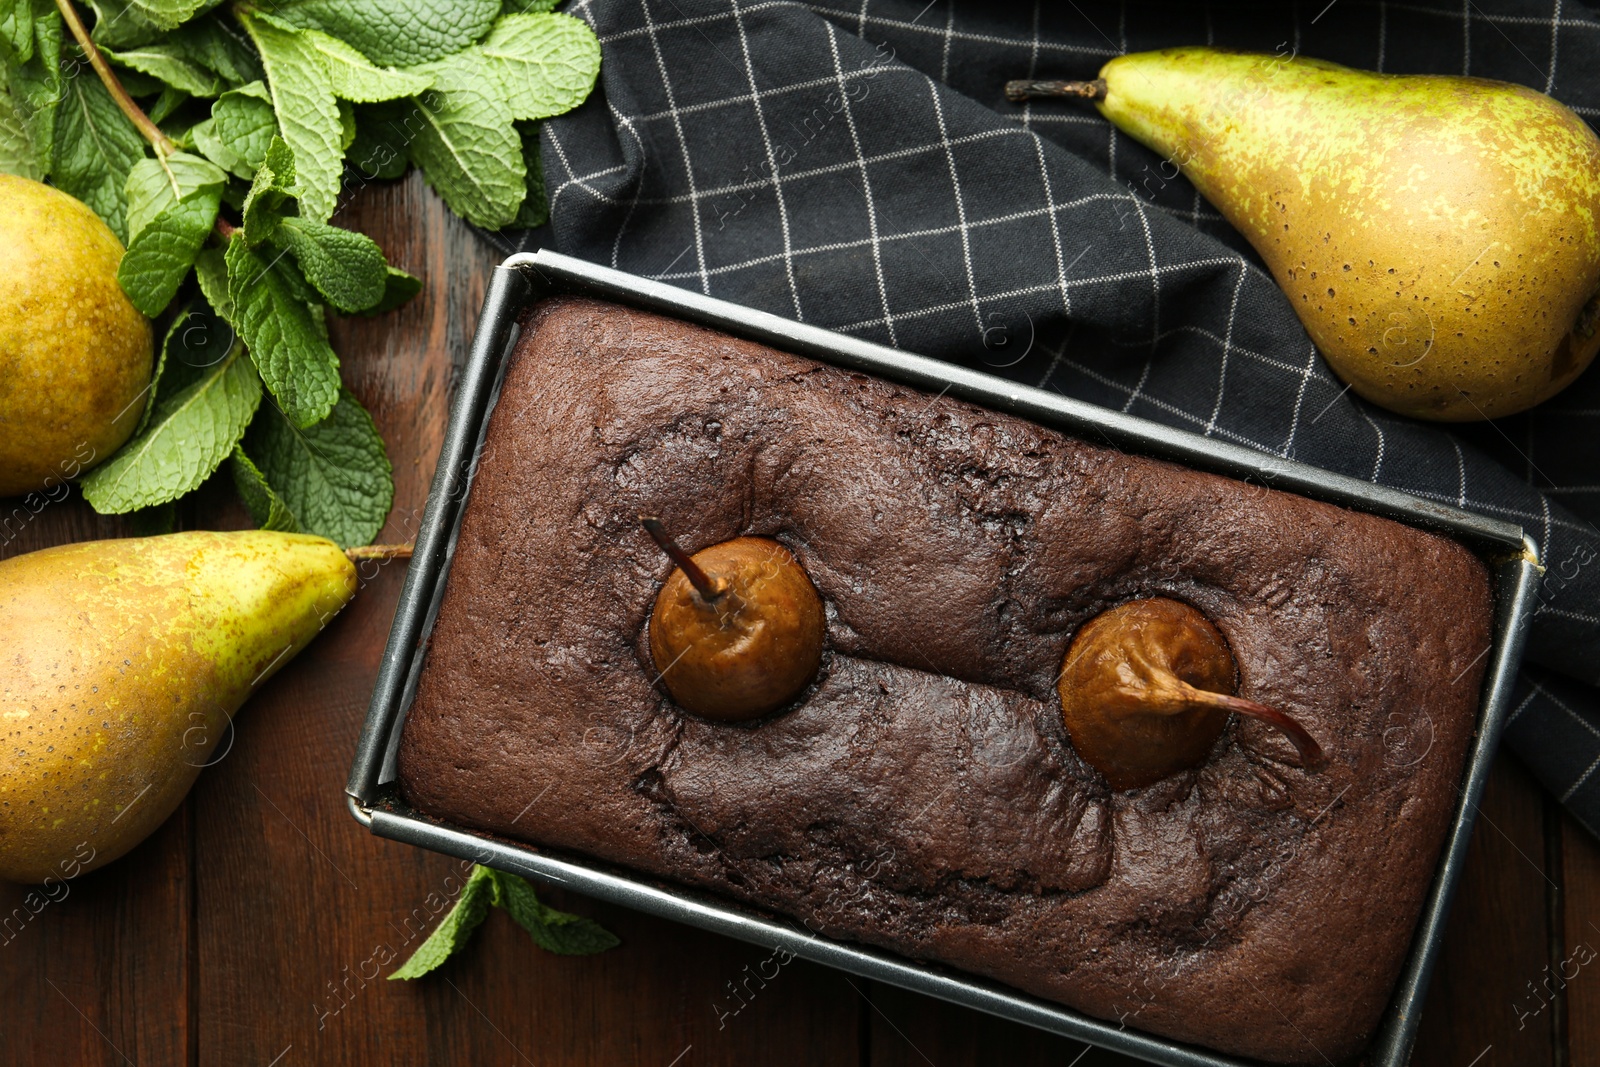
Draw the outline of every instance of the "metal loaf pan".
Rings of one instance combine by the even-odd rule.
[[[817,360],[870,373],[930,392],[945,392],[1079,437],[1386,517],[1454,537],[1483,558],[1496,577],[1496,618],[1478,722],[1445,847],[1388,1012],[1363,1061],[1371,1067],[1402,1067],[1408,1061],[1448,907],[1465,861],[1473,820],[1503,725],[1541,570],[1534,547],[1519,527],[924,357],[909,354],[542,250],[513,256],[496,269],[459,387],[404,587],[346,790],[353,815],[378,835],[482,863],[830,966],[1171,1067],[1244,1067],[1247,1061],[1122,1027],[953,969],[910,960],[886,951],[821,937],[788,920],[701,891],[672,885],[578,855],[558,853],[443,824],[408,809],[393,785],[395,746],[418,679],[427,640],[446,584],[463,508],[519,313],[536,299],[562,293],[586,295],[686,320]]]

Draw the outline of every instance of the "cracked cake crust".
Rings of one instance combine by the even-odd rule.
[[[451,822],[600,858],[789,914],[816,931],[943,962],[1135,1028],[1268,1060],[1318,1063],[1355,1054],[1374,1031],[1402,962],[1444,837],[1475,716],[1492,611],[1487,569],[1459,544],[1383,519],[1079,441],[1008,416],[799,358],[672,320],[583,298],[544,300],[527,314],[489,430],[444,597],[399,750],[400,786],[416,809]],[[1233,720],[1202,767],[1117,794],[1072,751],[1053,686],[1066,648],[1080,624],[1122,601],[1158,594],[1194,604],[1221,630],[1239,663],[1240,694],[1292,714],[1324,745],[1328,770],[1305,774],[1286,739],[1260,722]],[[656,683],[645,626],[669,564],[637,524],[639,513],[657,514],[690,551],[743,534],[777,538],[803,563],[827,610],[827,649],[818,679],[792,706],[751,724],[714,723],[681,713]]]

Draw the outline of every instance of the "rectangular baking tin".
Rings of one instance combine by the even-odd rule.
[[[1449,835],[1388,1012],[1366,1054],[1369,1067],[1404,1067],[1415,1039],[1419,1014],[1451,898],[1466,856],[1472,824],[1506,714],[1541,569],[1533,546],[1519,527],[932,359],[902,352],[542,250],[513,256],[496,269],[462,377],[400,601],[347,787],[350,810],[372,833],[549,882],[589,895],[949,1001],[1170,1067],[1241,1067],[1250,1062],[1122,1027],[964,973],[813,934],[790,921],[707,893],[650,879],[579,855],[557,853],[440,823],[408,809],[394,787],[394,752],[443,592],[474,467],[520,312],[537,299],[554,294],[582,294],[671,316],[832,364],[864,371],[929,392],[945,392],[1082,438],[1387,517],[1454,537],[1478,553],[1496,574],[1496,616],[1478,724]]]

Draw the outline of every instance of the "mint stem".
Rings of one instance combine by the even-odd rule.
[[[177,146],[142,110],[126,91],[91,38],[76,10],[69,0],[56,0],[56,4],[75,39],[119,108],[149,142],[162,160],[177,150]]]

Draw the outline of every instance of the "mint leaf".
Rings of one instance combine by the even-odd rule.
[[[245,447],[295,516],[304,532],[329,538],[343,547],[369,544],[382,527],[393,501],[392,468],[370,416],[349,391],[341,390],[338,403],[326,420],[308,428],[297,428],[276,408],[268,406],[253,425]]]
[[[219,248],[205,247],[197,254],[195,264],[196,275],[203,297],[215,312],[231,329],[238,316],[228,291],[228,279],[224,253]]]
[[[157,99],[146,111],[148,117],[159,126],[180,109],[182,105],[192,98],[190,94],[170,86],[165,86],[161,90]]]
[[[33,150],[34,166],[42,174],[48,174],[53,167],[56,124],[64,89],[61,62],[62,24],[58,13],[52,7],[33,21],[34,46],[31,58],[19,64],[7,64],[8,89],[14,101],[17,115],[26,129]]]
[[[157,216],[131,241],[119,266],[118,280],[131,302],[146,316],[156,317],[171,301],[194,262],[195,256],[211,231],[219,210],[221,188],[210,186],[183,199]]]
[[[157,393],[165,370],[172,338],[177,325],[176,321],[168,329],[155,355],[155,362],[152,372],[150,382],[145,391],[146,403],[133,435],[135,437],[141,435],[148,425],[157,405]]]
[[[237,331],[201,300],[177,317],[170,328],[163,371],[156,387],[158,402],[203,376],[230,354],[239,338]]]
[[[269,15],[240,13],[240,20],[260,51],[283,139],[293,151],[298,176],[302,213],[318,221],[326,221],[336,206],[342,168],[342,128],[339,111],[321,53],[311,46],[305,34]]]
[[[131,239],[118,270],[118,281],[133,304],[146,316],[155,317],[171,302],[215,223],[220,206],[221,187],[220,183],[200,188],[163,210]]]
[[[198,119],[184,108],[174,117],[170,117],[158,125],[179,150],[192,153],[196,151],[191,132]],[[189,99],[186,94],[176,94],[176,90],[171,92],[182,97],[185,102]]]
[[[50,177],[56,186],[86,203],[125,242],[125,184],[133,164],[144,157],[145,143],[141,135],[119,109],[94,72],[85,64],[66,82],[55,128],[55,158]]]
[[[432,61],[462,50],[483,37],[500,11],[500,0],[287,0],[274,8],[274,14],[293,26],[319,30],[352,45],[376,64],[406,67]]]
[[[400,71],[376,66],[361,53],[343,41],[316,30],[303,30],[302,34],[307,45],[322,56],[335,96],[341,99],[359,103],[372,103],[420,94],[432,84],[431,78],[414,72]]]
[[[421,291],[422,283],[419,279],[402,270],[388,266],[384,294],[377,303],[361,312],[364,316],[375,316],[398,308],[413,298]]]
[[[263,79],[264,72],[254,51],[245,38],[226,20],[214,13],[186,23],[167,38],[195,62],[216,74],[232,87]]]
[[[198,13],[217,5],[220,0],[125,0],[127,8],[137,14],[144,20],[162,30],[172,30]]]
[[[211,158],[239,176],[249,180],[265,159],[267,148],[277,131],[277,119],[267,87],[260,81],[254,81],[220,95],[211,108],[215,136],[223,148],[238,161],[239,166],[227,166],[223,160]]]
[[[118,79],[130,96],[138,97],[151,96],[161,92],[164,86],[159,79],[131,69],[123,68],[118,75]],[[81,51],[76,46],[75,42],[65,41],[69,51],[69,58],[63,61],[63,69],[70,71],[86,70]]]
[[[101,514],[121,514],[174,500],[198,487],[231,453],[258,407],[261,396],[261,380],[238,348],[205,376],[159,404],[148,428],[80,481],[85,499]]]
[[[0,58],[19,64],[25,62],[32,57],[34,46],[33,10],[31,0],[0,0]]]
[[[621,943],[615,936],[591,920],[546,906],[539,900],[533,887],[521,877],[496,870],[493,903],[507,911],[541,948],[554,953],[566,955],[582,955],[595,954],[615,947]]]
[[[439,967],[453,954],[463,948],[487,915],[492,893],[492,871],[487,867],[475,866],[455,904],[431,934],[398,969],[388,976],[390,980],[418,978]]]
[[[249,180],[254,172],[226,141],[218,136],[214,118],[209,118],[192,126],[188,132],[188,138],[195,150],[207,159],[235,176]]]
[[[527,176],[527,194],[511,226],[521,229],[532,229],[546,224],[549,220],[549,207],[544,183],[540,153],[540,137],[537,125],[521,129],[521,140]]]
[[[374,241],[362,234],[306,219],[290,217],[283,219],[275,237],[295,256],[306,278],[329,304],[340,311],[357,312],[373,306],[386,294],[387,266],[382,252]]]
[[[161,34],[161,28],[148,20],[126,0],[87,0],[97,16],[91,34],[92,39],[103,47],[119,48],[139,46],[155,40]]]
[[[242,447],[235,447],[232,457],[232,473],[236,489],[259,529],[292,533],[300,532],[299,524],[289,507],[268,483],[264,475],[245,453]]]
[[[174,152],[163,162],[148,158],[140,159],[130,171],[126,188],[128,247],[119,267],[118,279],[131,301],[147,316],[156,316],[170,303],[216,219],[226,174],[210,162],[187,153]]]
[[[325,301],[317,291],[305,278],[293,257],[284,255],[284,248],[275,245],[262,249],[262,255],[269,255],[274,263],[274,268],[295,298],[310,309],[316,328],[326,337],[326,318]]]
[[[396,179],[403,175],[409,165],[407,145],[414,135],[406,125],[408,116],[414,124],[421,105],[414,101],[392,102],[356,108],[357,133],[355,139],[346,151],[346,158],[361,178],[367,181]]]
[[[299,29],[268,14],[240,15],[261,53],[283,138],[294,151],[298,166],[302,213],[317,221],[326,221],[336,207],[344,153],[356,135],[352,114],[339,100],[371,103],[424,92],[433,80],[427,72],[394,70],[377,66],[353,46],[317,29]],[[228,144],[227,132],[219,127],[215,134]]]
[[[507,13],[536,13],[553,11],[560,4],[562,0],[503,0],[503,10]]]
[[[502,85],[484,69],[483,54],[473,50],[418,69],[434,77],[435,89],[418,98],[422,123],[408,147],[409,155],[423,170],[428,181],[456,214],[485,229],[500,229],[512,221],[526,194],[526,172],[520,140]]]
[[[227,179],[226,174],[212,163],[188,153],[176,152],[168,156],[165,165],[153,158],[140,159],[130,170],[126,184],[127,224],[130,240],[134,240],[150,221],[180,200],[210,187],[220,187]]]
[[[233,314],[229,320],[239,331],[264,382],[295,427],[308,427],[326,418],[340,398],[339,361],[328,342],[320,314],[300,299],[299,289],[304,283],[290,277],[279,262],[264,259],[251,249],[242,231],[235,231],[224,254],[227,276],[227,291]],[[299,506],[295,506],[296,514],[305,514]]]
[[[134,436],[143,434],[160,402],[196,382],[232,352],[238,334],[202,303],[198,306],[187,308],[176,317],[168,328],[159,351],[147,393],[146,407]]]
[[[193,96],[208,97],[215,96],[221,89],[220,79],[212,72],[190,60],[185,50],[171,43],[160,42],[117,51],[102,47],[103,53],[115,63],[151,76],[171,87]]]
[[[46,173],[39,165],[27,125],[16,102],[9,91],[0,88],[0,173],[10,174],[41,181]]]
[[[347,153],[356,136],[356,121],[353,105],[344,99],[337,99],[337,104],[339,111],[341,127],[340,150],[342,154]]]
[[[285,212],[285,203],[299,193],[294,154],[282,140],[275,136],[270,139],[267,150],[258,168],[242,209],[242,231],[251,245],[257,245],[268,239],[276,230]]]
[[[583,102],[592,90],[600,68],[601,50],[598,39],[585,23],[565,14],[511,14],[498,19],[488,37],[478,47],[489,60],[490,68],[506,88],[514,118],[522,120],[542,119],[569,111]]]
[[[435,930],[390,979],[414,979],[431,972],[464,947],[474,931],[483,921],[491,905],[503,908],[547,951],[569,955],[594,954],[619,945],[619,939],[590,920],[550,908],[539,901],[533,887],[520,877],[476,864],[457,902]]]

